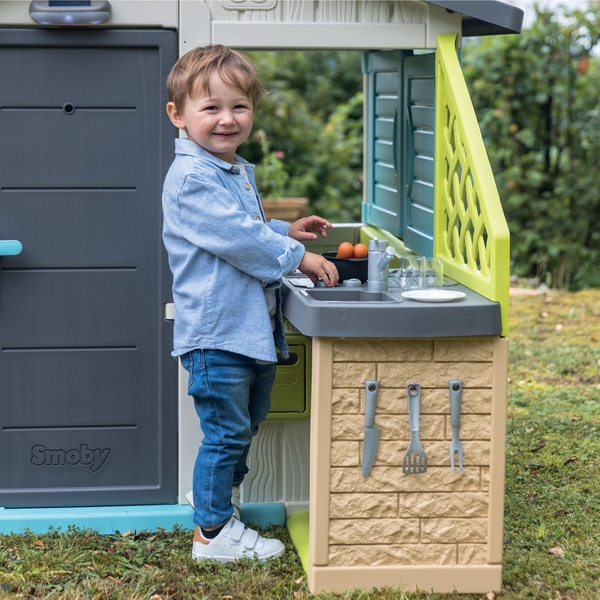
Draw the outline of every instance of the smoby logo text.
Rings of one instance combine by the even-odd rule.
[[[103,466],[111,452],[111,448],[97,448],[95,449],[89,448],[87,444],[81,444],[79,448],[65,449],[50,449],[45,446],[40,444],[32,447],[31,452],[31,463],[36,466],[82,466],[89,467],[91,471],[96,472]]]

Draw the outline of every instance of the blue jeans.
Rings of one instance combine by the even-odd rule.
[[[248,472],[247,459],[252,440],[270,410],[270,396],[275,376],[276,363],[266,363],[238,354],[225,351],[208,349],[191,351],[181,356],[181,364],[189,372],[188,392],[193,398],[204,436],[197,455],[193,474],[194,522],[201,527],[214,527],[226,523],[234,512],[231,502],[232,487],[240,485]]]

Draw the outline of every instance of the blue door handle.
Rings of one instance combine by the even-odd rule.
[[[0,240],[0,256],[16,255],[20,254],[22,250],[22,245],[20,241],[14,240]]]

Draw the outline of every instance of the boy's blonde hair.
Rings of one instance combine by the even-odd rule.
[[[215,71],[230,86],[240,89],[250,100],[254,109],[265,91],[255,67],[247,57],[240,53],[222,45],[211,45],[192,50],[181,56],[172,68],[167,79],[167,92],[169,101],[173,102],[178,110],[182,109],[187,98],[192,96],[194,91],[209,92],[209,78]]]

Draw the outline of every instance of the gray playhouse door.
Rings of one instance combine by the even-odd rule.
[[[178,53],[174,31],[22,29],[0,29],[0,239],[16,239],[24,245],[21,255],[0,257],[0,507],[37,507],[175,503],[177,470],[176,361],[170,357],[173,324],[165,319],[165,304],[171,301],[170,277],[161,239],[161,184],[172,157],[175,132],[165,116],[164,81]]]

